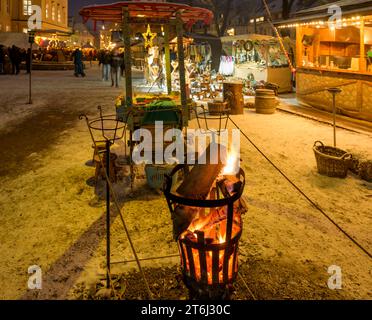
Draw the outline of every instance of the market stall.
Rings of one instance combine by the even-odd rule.
[[[332,95],[326,90],[331,87],[341,88],[341,92],[337,97],[337,112],[352,117],[372,121],[372,105],[371,101],[372,89],[372,9],[365,0],[356,8],[351,5],[342,7],[343,17],[339,20],[328,20],[329,15],[325,9],[318,12],[316,7],[309,13],[284,25],[279,26],[279,29],[290,28],[296,28],[297,46],[297,96],[300,101],[316,108],[332,112]],[[314,20],[314,13],[317,13],[316,20]]]
[[[123,104],[127,111],[134,115],[136,114],[136,110],[141,107],[133,99],[131,41],[138,33],[142,34],[145,41],[145,48],[150,51],[153,46],[153,40],[160,32],[164,39],[164,66],[166,77],[167,94],[172,94],[171,62],[170,41],[172,34],[177,35],[177,60],[179,73],[180,93],[180,103],[179,107],[182,113],[182,117],[183,121],[182,126],[186,126],[189,118],[189,108],[187,99],[184,48],[183,35],[185,29],[190,29],[195,23],[200,22],[207,24],[211,22],[213,15],[211,11],[201,8],[197,8],[182,4],[162,2],[140,2],[142,1],[131,2],[127,1],[112,4],[84,7],[80,12],[85,23],[90,19],[95,23],[107,21],[113,23],[121,23],[124,43],[126,89]],[[155,51],[152,55],[148,54],[153,61],[156,58]],[[132,129],[141,125],[140,121],[134,124]]]
[[[291,70],[287,58],[280,45],[279,40],[273,37],[261,35],[250,34],[250,35],[229,36],[221,38],[223,50],[223,54],[221,60],[219,72],[223,75],[250,81],[252,83],[262,82],[267,83],[271,83],[278,87],[278,92],[288,92],[292,91]],[[287,51],[292,52],[290,42],[287,42]]]

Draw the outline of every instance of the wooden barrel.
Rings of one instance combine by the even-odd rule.
[[[278,104],[277,99],[273,90],[265,89],[257,89],[256,92],[255,103],[256,113],[263,114],[271,114],[275,113],[277,105]]]
[[[230,103],[229,108],[231,109],[230,114],[235,115],[244,114],[244,104],[243,87],[243,83],[241,82],[224,82],[223,85],[223,91],[224,101],[226,101]]]

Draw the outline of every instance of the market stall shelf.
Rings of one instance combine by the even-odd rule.
[[[292,92],[292,72],[286,56],[281,47],[278,39],[269,36],[253,34],[221,37],[223,50],[227,55],[221,57],[220,73],[224,75],[243,80],[250,80],[252,88],[258,84],[263,85],[267,83],[277,86],[279,93]],[[288,52],[293,52],[292,44],[287,38],[285,44]]]
[[[332,99],[326,88],[335,87],[342,89],[337,106],[337,113],[363,120],[372,121],[372,30],[372,10],[369,1],[363,1],[356,8],[352,1],[342,3],[342,25],[340,26],[329,20],[330,14],[320,6],[303,12],[298,12],[297,16],[284,24],[278,25],[279,29],[296,28],[297,96],[300,102],[321,110],[332,111]],[[316,15],[317,19],[313,20]]]

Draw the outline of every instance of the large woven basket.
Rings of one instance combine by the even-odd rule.
[[[329,146],[325,146],[322,142],[316,141],[313,148],[317,162],[318,172],[320,174],[332,177],[346,178],[348,171],[351,166],[352,162],[352,155],[341,149]]]

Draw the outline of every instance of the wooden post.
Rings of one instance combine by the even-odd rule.
[[[367,65],[366,60],[365,43],[364,39],[365,27],[365,22],[364,17],[361,18],[360,31],[360,53],[359,66],[359,70],[360,72],[364,72],[368,71],[366,69]]]
[[[302,32],[302,28],[301,26],[297,26],[296,29],[296,67],[301,67],[302,65]]]
[[[124,56],[125,72],[126,106],[132,106],[132,74],[131,69],[132,65],[131,58],[131,42],[130,18],[129,12],[127,7],[122,7],[122,28],[124,43],[124,50],[125,48]]]
[[[176,15],[176,25],[177,41],[178,55],[179,73],[180,83],[181,101],[183,112],[184,123],[187,123],[189,119],[189,110],[187,102],[186,89],[185,66],[184,58],[183,35],[183,22],[181,16],[181,12],[177,12]]]
[[[169,26],[167,23],[164,27],[164,39],[165,59],[166,76],[167,86],[167,92],[169,95],[172,91],[172,87],[171,70],[170,50],[169,41],[170,41],[169,36]]]

